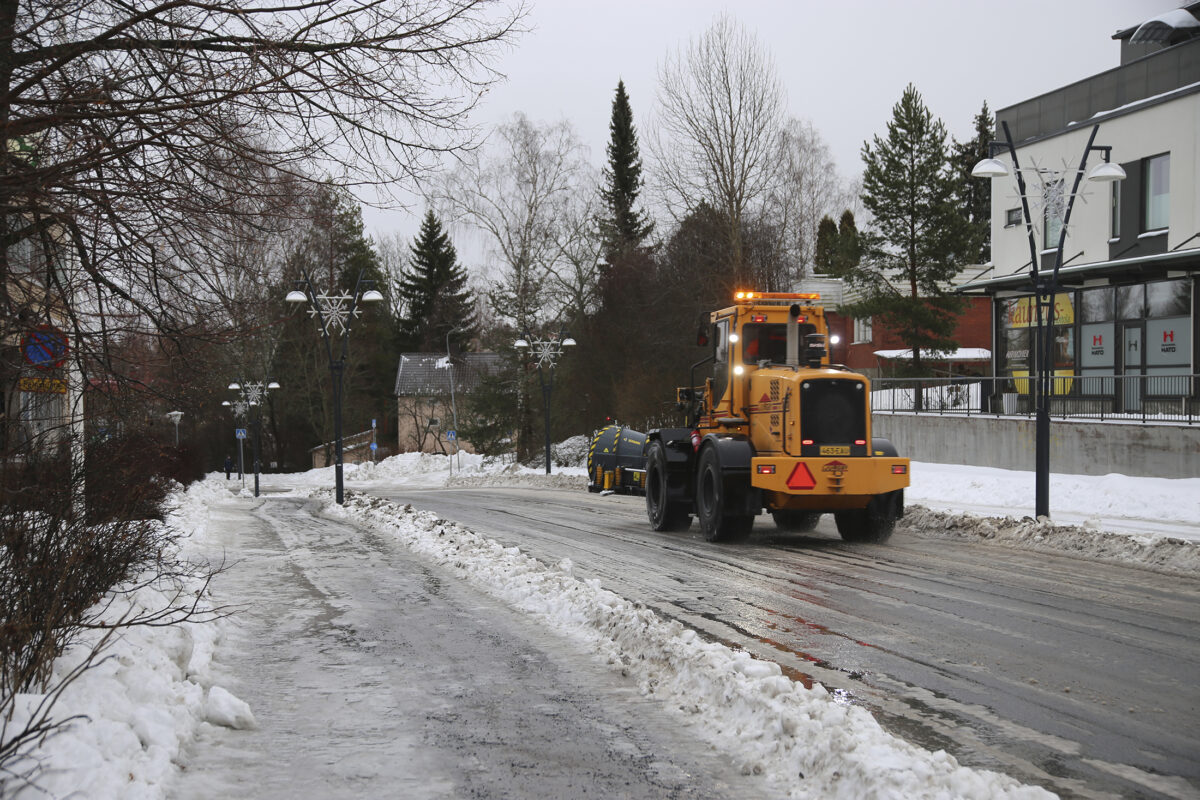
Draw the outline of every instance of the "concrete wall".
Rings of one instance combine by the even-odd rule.
[[[1052,473],[1099,475],[1114,473],[1143,477],[1200,478],[1200,424],[1178,425],[1051,420],[1050,467]],[[1035,470],[1035,423],[1032,418],[974,416],[970,417],[878,412],[873,415],[873,433],[892,440],[901,455],[920,461],[983,466],[1031,471]]]

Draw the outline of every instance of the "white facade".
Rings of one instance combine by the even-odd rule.
[[[1168,101],[1150,100],[1135,104],[1115,115],[1097,114],[1094,120],[1100,127],[1094,144],[1111,147],[1111,161],[1127,166],[1159,154],[1170,153],[1169,225],[1166,234],[1166,252],[1200,248],[1200,167],[1200,92],[1193,90]],[[1063,251],[1064,266],[1071,267],[1111,261],[1110,244],[1113,234],[1110,184],[1089,182],[1085,177],[1072,210]],[[1027,272],[1031,248],[1024,224],[1006,226],[1010,211],[1020,206],[1015,177],[992,179],[992,256],[996,276],[1009,274],[1017,264]],[[1017,144],[1017,153],[1027,180],[1027,194],[1036,196],[1041,188],[1038,175],[1030,173],[1034,167],[1063,172],[1070,186],[1091,132],[1091,124],[1084,124],[1069,131],[1025,145]],[[1045,246],[1042,211],[1032,202],[1030,207],[1040,258]],[[1102,152],[1090,152],[1086,168],[1090,169],[1103,160]],[[1123,204],[1144,202],[1142,197],[1129,197],[1125,190],[1120,198]],[[1011,160],[1006,152],[996,156],[1011,168]],[[1156,236],[1165,234],[1139,231],[1139,236]]]

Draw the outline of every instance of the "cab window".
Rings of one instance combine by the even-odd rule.
[[[785,323],[750,323],[743,326],[742,361],[746,364],[756,364],[763,361],[776,364],[786,364],[787,327]],[[816,326],[808,323],[801,323],[798,330],[801,352],[805,345],[807,335],[816,332]]]

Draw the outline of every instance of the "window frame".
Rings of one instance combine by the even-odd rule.
[[[1141,233],[1147,233],[1169,229],[1170,207],[1170,151],[1142,159]],[[1152,179],[1155,172],[1155,167],[1160,164],[1164,165],[1163,177],[1165,184],[1164,190],[1154,194],[1155,183]],[[1154,198],[1166,197],[1161,209],[1162,219],[1150,219],[1156,206]],[[1152,222],[1161,222],[1161,224],[1152,224]]]

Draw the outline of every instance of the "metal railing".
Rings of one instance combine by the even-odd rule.
[[[1103,420],[1123,420],[1139,422],[1200,423],[1200,376],[1194,374],[1172,375],[1109,375],[1055,371],[1049,407],[1052,417]],[[1036,409],[1033,393],[1034,375],[1005,377],[931,378],[877,378],[872,381],[872,411],[973,416],[983,415],[1033,417]]]

